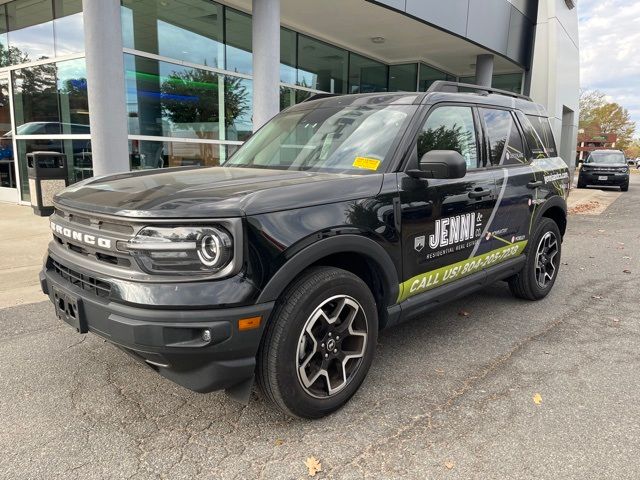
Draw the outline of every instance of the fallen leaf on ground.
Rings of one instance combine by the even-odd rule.
[[[454,465],[454,463],[453,462],[449,460],[450,461],[446,461],[444,464],[445,467],[450,470],[453,469]]]
[[[624,272],[623,273],[627,274],[631,274],[631,270],[627,269],[626,269],[622,271]]]
[[[321,471],[321,463],[314,457],[308,457],[304,463],[305,465],[308,469],[308,475],[312,477],[314,477],[317,473]]]
[[[460,316],[466,317],[469,316],[469,312],[468,312],[464,310],[460,310],[458,313],[459,317]]]
[[[286,442],[282,439],[276,439],[275,441],[275,445],[278,446],[280,446],[284,444]]]
[[[542,402],[542,398],[540,394],[538,393],[537,393],[533,396],[533,400],[536,405],[540,405]]]
[[[601,299],[604,297],[597,295],[592,295],[591,298],[594,299]]]

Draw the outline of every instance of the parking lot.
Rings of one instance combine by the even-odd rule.
[[[323,466],[316,478],[360,479],[425,478],[640,478],[640,355],[640,310],[637,300],[640,228],[636,207],[640,202],[640,176],[633,176],[631,188],[601,213],[588,210],[571,215],[563,249],[562,268],[554,290],[548,298],[536,304],[514,299],[503,282],[380,335],[376,359],[362,388],[344,409],[321,421],[292,420],[278,413],[255,391],[248,407],[233,402],[222,393],[197,395],[169,382],[95,336],[80,336],[56,319],[48,302],[11,302],[11,292],[3,289],[0,320],[0,478],[15,479],[194,479],[293,479],[308,478],[304,461],[313,455]]]

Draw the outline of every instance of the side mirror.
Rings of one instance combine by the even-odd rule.
[[[419,170],[411,170],[406,173],[415,178],[452,179],[463,178],[466,174],[467,167],[465,158],[459,152],[452,150],[433,150],[428,152],[420,159],[419,166]]]

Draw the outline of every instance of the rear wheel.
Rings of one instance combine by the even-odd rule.
[[[344,270],[326,267],[319,267],[310,270],[293,283],[282,296],[268,326],[258,354],[257,380],[266,397],[287,414],[305,418],[320,418],[338,409],[346,403],[357,390],[365,378],[373,358],[377,337],[378,322],[376,305],[371,291],[360,278]]]
[[[557,224],[549,218],[541,217],[531,237],[525,266],[519,273],[508,280],[509,286],[512,293],[515,297],[531,300],[538,300],[544,298],[551,290],[555,282],[560,265],[561,251],[561,235]]]

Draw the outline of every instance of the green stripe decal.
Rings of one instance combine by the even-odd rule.
[[[412,296],[452,282],[512,258],[516,257],[522,253],[526,247],[527,241],[523,240],[459,262],[439,268],[435,270],[420,274],[403,282],[400,286],[399,290],[398,303],[403,301]]]

